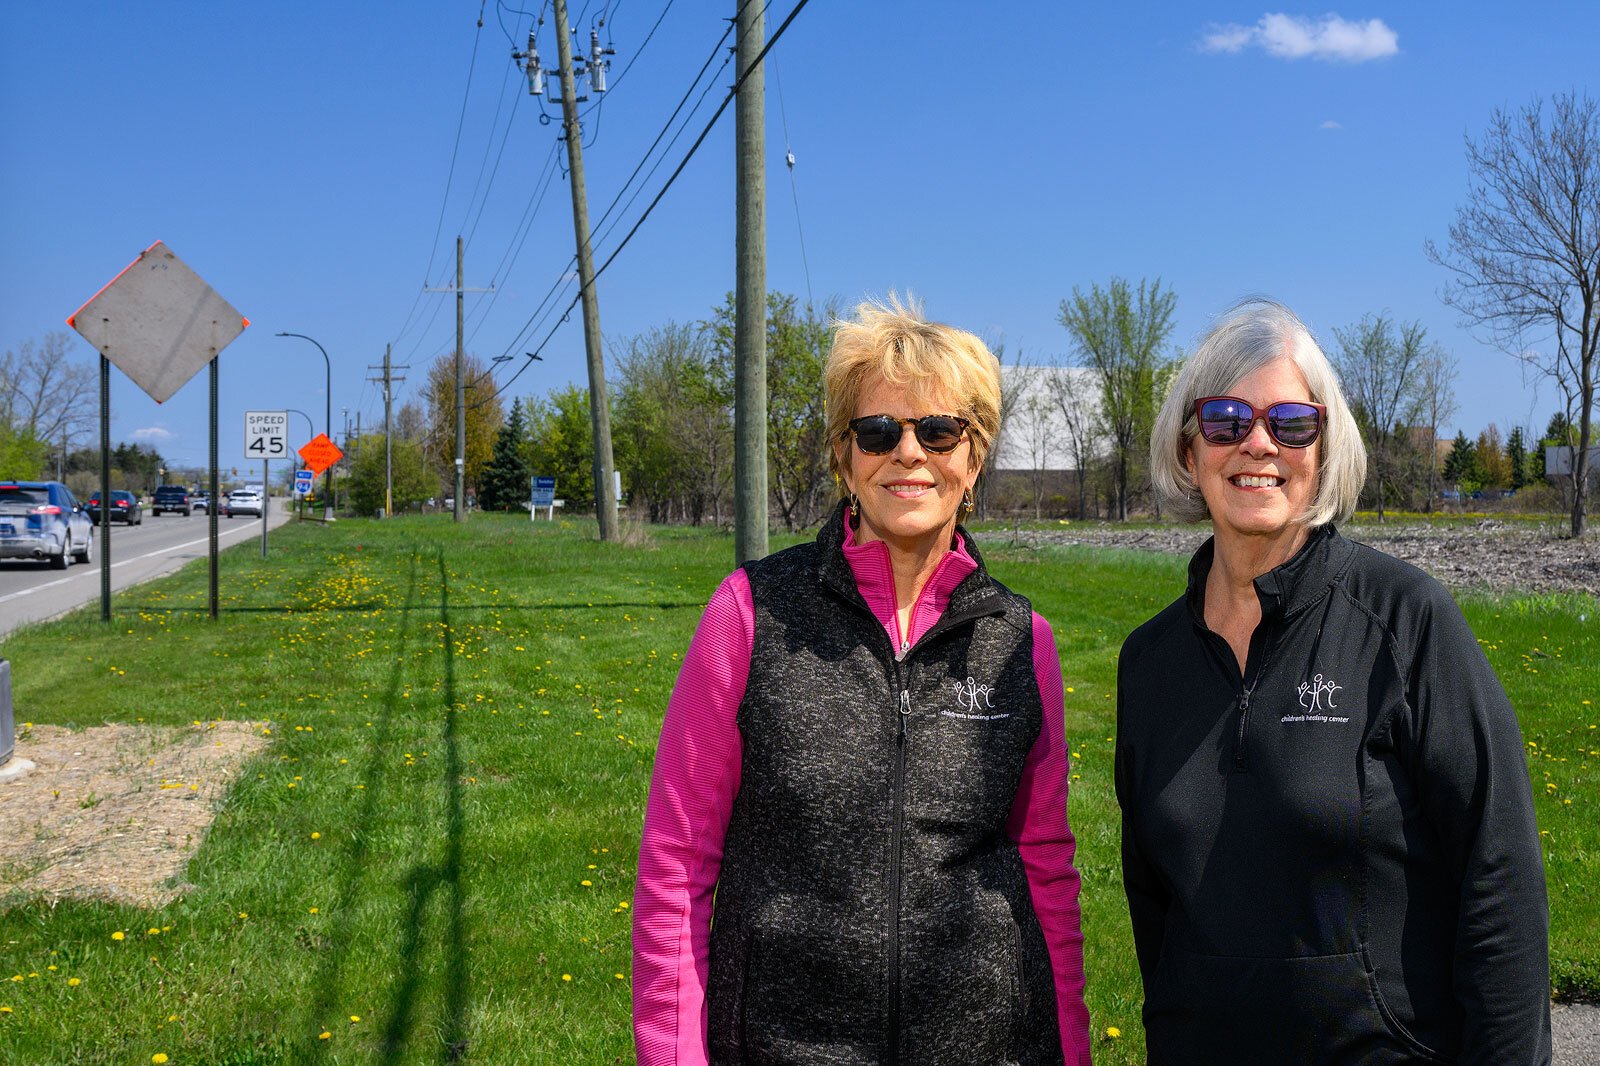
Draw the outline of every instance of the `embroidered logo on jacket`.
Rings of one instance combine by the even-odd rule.
[[[942,710],[941,714],[948,717],[984,721],[1002,719],[1010,717],[1009,712],[993,714],[984,712],[993,710],[994,705],[990,697],[995,692],[993,687],[976,682],[973,677],[968,676],[964,682],[952,682],[956,692],[956,701],[961,711]]]
[[[1346,723],[1350,720],[1347,716],[1330,715],[1322,712],[1326,710],[1339,710],[1334,695],[1344,687],[1329,679],[1324,679],[1323,673],[1317,673],[1310,680],[1302,682],[1296,689],[1299,705],[1307,712],[1299,715],[1284,715],[1281,720],[1285,723],[1315,721],[1319,722]]]

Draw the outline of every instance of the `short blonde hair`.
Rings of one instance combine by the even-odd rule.
[[[940,411],[969,419],[970,468],[980,467],[999,432],[1001,392],[999,362],[980,339],[970,332],[924,319],[920,304],[909,298],[905,304],[892,292],[886,302],[866,301],[857,306],[853,318],[834,320],[832,345],[823,372],[825,423],[830,469],[837,478],[843,474],[834,443],[845,437],[864,386],[875,375],[891,385],[904,387],[918,404],[931,408],[943,403],[955,404],[956,410]]]
[[[1313,528],[1351,518],[1366,477],[1367,457],[1360,433],[1344,397],[1336,373],[1304,323],[1287,307],[1266,297],[1250,297],[1226,310],[1205,334],[1173,383],[1154,424],[1151,441],[1151,472],[1153,485],[1174,517],[1189,521],[1210,518],[1207,505],[1187,466],[1186,456],[1199,432],[1193,409],[1196,399],[1226,394],[1243,378],[1277,359],[1289,357],[1305,378],[1312,400],[1327,407],[1320,443],[1317,497],[1295,521]]]

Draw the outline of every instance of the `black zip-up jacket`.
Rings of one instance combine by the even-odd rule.
[[[714,908],[708,985],[710,1053],[714,1063],[1057,1064],[1063,1060],[1051,963],[1017,847],[1004,830],[1028,754],[1040,733],[1042,708],[1033,662],[1031,605],[989,577],[969,537],[966,548],[980,566],[953,589],[944,617],[899,659],[860,591],[842,551],[842,507],[815,541],[745,565],[756,615],[750,673],[737,721],[743,742],[741,785],[731,811]],[[991,693],[984,720],[940,712],[958,710],[958,688],[973,681]]]
[[[1289,562],[1254,580],[1263,618],[1252,638],[1243,677],[1228,643],[1204,623],[1203,596],[1214,545],[1208,540],[1191,561],[1188,593],[1133,633],[1123,647],[1119,668],[1116,788],[1122,809],[1124,878],[1145,992],[1144,1014],[1150,1063],[1549,1063],[1550,1055],[1546,887],[1521,734],[1510,703],[1453,599],[1423,572],[1322,527]]]

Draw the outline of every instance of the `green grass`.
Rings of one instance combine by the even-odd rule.
[[[112,626],[91,610],[10,637],[18,720],[83,727],[111,720],[173,725],[224,718],[263,723],[272,745],[245,768],[186,876],[194,888],[163,909],[0,899],[0,1062],[146,1063],[159,1051],[173,1063],[450,1062],[456,1052],[485,1063],[630,1061],[628,908],[653,746],[679,659],[709,594],[731,566],[732,538],[693,530],[654,530],[645,546],[599,545],[590,524],[477,516],[460,528],[437,516],[278,529],[266,561],[251,543],[223,554],[223,619],[207,619],[204,566],[117,595]],[[1117,864],[1118,820],[1111,775],[1115,658],[1124,634],[1180,591],[1182,559],[1112,550],[1010,548],[995,534],[987,557],[999,578],[1030,595],[1055,628],[1062,655],[1074,775],[1071,816],[1079,841],[1090,996],[1100,1062],[1142,1062],[1139,988]],[[1600,993],[1600,924],[1596,901],[1600,751],[1596,644],[1594,600],[1543,597],[1469,601],[1465,608],[1524,719],[1553,900],[1553,980],[1567,995]],[[115,678],[118,711],[87,695]]]

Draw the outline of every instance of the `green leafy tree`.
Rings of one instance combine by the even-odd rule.
[[[731,487],[732,427],[732,367],[709,342],[705,329],[670,322],[629,340],[620,361],[613,437],[618,467],[630,488],[630,501],[643,506],[652,522],[669,521],[675,512],[697,525],[709,514],[720,525],[722,501]]]
[[[37,480],[45,477],[50,447],[38,438],[25,426],[17,429],[0,421],[0,478],[13,478],[19,480]]]
[[[567,513],[572,514],[594,510],[593,446],[587,389],[570,384],[562,388],[552,390],[545,400],[531,399],[526,408],[529,441],[528,464],[532,476],[552,476],[556,478],[556,495],[565,500]]]
[[[1058,319],[1073,340],[1081,365],[1095,370],[1100,376],[1102,395],[1099,417],[1104,437],[1111,444],[1115,515],[1120,520],[1127,520],[1131,481],[1140,469],[1141,457],[1148,453],[1150,434],[1159,401],[1158,381],[1172,360],[1162,354],[1172,331],[1177,297],[1170,289],[1163,289],[1159,278],[1153,284],[1142,279],[1135,290],[1126,279],[1115,276],[1104,290],[1095,282],[1087,294],[1075,287],[1071,298],[1061,301]]]
[[[374,431],[355,438],[351,443],[350,471],[346,485],[351,505],[358,515],[372,515],[385,505],[385,450],[383,433]],[[419,441],[396,435],[391,445],[393,486],[392,511],[399,512],[438,494],[439,483],[436,474],[430,469]]]
[[[810,525],[830,503],[822,371],[832,339],[830,323],[837,309],[827,307],[820,316],[809,308],[802,310],[796,297],[774,290],[767,297],[767,467],[771,500],[790,531]],[[719,354],[731,367],[735,316],[734,297],[730,293],[707,325]]]
[[[508,511],[525,503],[530,497],[530,473],[526,451],[526,425],[520,400],[514,400],[508,421],[500,428],[496,437],[491,458],[481,477],[478,502],[484,510]]]

